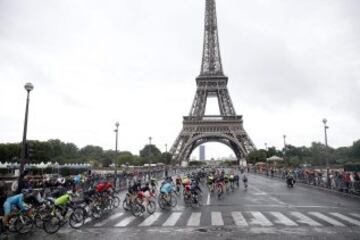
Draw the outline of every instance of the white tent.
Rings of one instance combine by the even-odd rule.
[[[35,167],[39,168],[43,169],[46,168],[46,164],[43,162],[42,162]]]
[[[271,157],[266,159],[268,161],[283,161],[284,159],[275,155]]]

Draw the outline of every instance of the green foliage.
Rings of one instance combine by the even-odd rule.
[[[161,155],[161,152],[155,145],[151,144],[147,144],[149,145],[145,145],[145,147],[141,150],[140,151],[140,157],[145,157],[145,158],[150,156],[151,157],[155,157],[153,156],[157,157]]]
[[[131,152],[123,151],[116,154],[114,150],[104,150],[98,146],[88,145],[80,149],[74,143],[65,143],[57,139],[52,139],[45,141],[31,140],[27,142],[33,153],[29,157],[29,162],[37,163],[44,162],[57,162],[61,164],[70,163],[89,163],[96,167],[107,166],[116,161],[118,166],[125,164],[139,166],[150,163],[158,163],[171,164],[172,156],[170,153],[161,153],[159,149],[153,144],[144,146],[140,151],[140,156],[134,155]],[[360,140],[356,140],[350,147],[340,147],[336,149],[330,147],[326,148],[324,144],[317,142],[313,142],[310,147],[298,147],[290,145],[286,145],[285,165],[296,166],[307,164],[314,166],[324,166],[328,161],[330,165],[342,166],[348,163],[360,163]],[[5,144],[0,144],[0,162],[19,162],[22,144],[18,143],[7,143]],[[266,158],[276,155],[283,158],[283,152],[271,146],[268,151],[261,149],[251,152],[247,158],[248,162],[254,164],[261,161],[266,161]],[[206,163],[198,161],[190,164],[198,164],[202,165]],[[223,164],[230,164],[225,161]]]
[[[189,166],[202,166],[206,165],[206,162],[202,161],[190,161],[189,164]]]
[[[360,160],[360,140],[356,141],[355,141],[352,146],[349,152],[350,152],[350,155],[354,158]]]
[[[250,163],[255,164],[255,163],[263,161],[264,162],[266,161],[267,155],[266,150],[260,149],[261,150],[256,150],[249,153],[247,157],[247,161]]]
[[[235,159],[234,161],[232,160],[226,160],[224,161],[219,164],[220,166],[229,167],[233,166],[238,165],[238,163]]]

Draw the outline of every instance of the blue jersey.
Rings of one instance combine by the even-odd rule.
[[[79,184],[81,179],[80,180],[80,175],[76,175],[74,178],[74,182],[75,184]]]
[[[21,194],[18,194],[11,197],[8,197],[3,206],[5,215],[9,215],[11,211],[11,209],[15,206],[17,206],[21,211],[27,210],[26,205],[25,207],[24,202],[23,200],[24,196],[21,192]]]
[[[171,184],[170,183],[166,183],[161,187],[160,191],[161,193],[165,193],[167,194],[172,192],[173,188]]]

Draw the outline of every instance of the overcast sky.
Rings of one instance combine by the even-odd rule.
[[[0,0],[0,143],[20,142],[22,138],[26,93],[23,86],[27,81],[35,84],[31,95],[28,131],[28,139],[46,140],[57,138],[65,142],[71,142],[80,147],[90,144],[100,146],[106,149],[114,149],[115,140],[114,123],[119,120],[119,150],[131,150],[135,155],[148,141],[149,136],[153,136],[153,141],[163,152],[167,143],[169,149],[182,127],[182,116],[188,115],[196,89],[195,78],[200,72],[202,49],[205,0]],[[282,147],[283,142],[282,135],[286,133],[288,144],[310,146],[312,141],[324,141],[322,118],[327,118],[329,127],[329,144],[334,147],[350,145],[360,137],[360,0],[217,0],[217,8],[220,46],[224,71],[229,78],[228,88],[237,114],[243,114],[244,127],[258,148],[264,148],[265,141],[270,146]],[[220,144],[210,144],[207,149],[207,157],[228,156],[232,151]]]

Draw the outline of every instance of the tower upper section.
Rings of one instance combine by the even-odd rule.
[[[217,22],[216,9],[216,5],[215,0],[206,0],[205,21],[205,26],[203,48],[203,52],[201,70],[200,76],[224,76],[222,66],[219,44]]]

